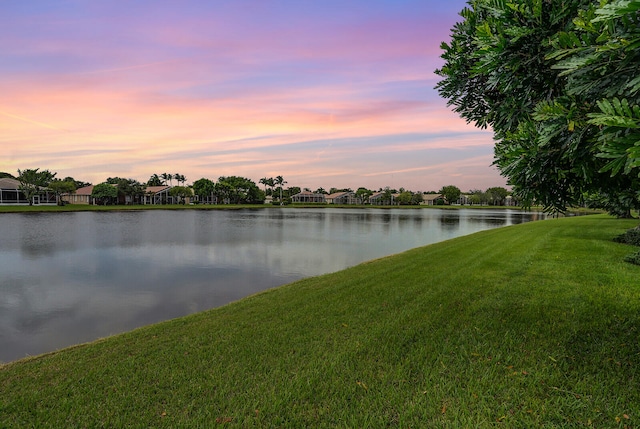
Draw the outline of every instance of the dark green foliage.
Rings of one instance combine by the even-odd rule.
[[[19,182],[19,188],[22,192],[29,203],[29,205],[33,205],[33,197],[44,188],[46,188],[53,179],[57,173],[52,173],[48,170],[39,171],[39,167],[35,169],[30,169],[18,170],[18,175],[17,179]]]
[[[193,191],[191,188],[183,186],[173,186],[170,191],[170,195],[177,198],[179,204],[185,204],[186,202],[186,198],[193,196]]]
[[[618,236],[614,238],[614,241],[620,243],[628,244],[636,246],[640,246],[640,228],[633,228]]]
[[[164,185],[164,183],[162,179],[157,175],[159,174],[152,174],[146,184],[148,186],[160,186]]]
[[[627,262],[632,263],[636,265],[640,265],[640,251],[639,251],[626,256],[625,256],[624,260]]]
[[[461,14],[463,21],[453,26],[450,44],[443,43],[445,65],[435,72],[444,78],[436,87],[460,116],[482,128],[491,127],[495,135],[495,164],[513,187],[514,195],[526,205],[541,204],[549,211],[565,211],[568,206],[576,204],[584,192],[597,192],[615,200],[616,210],[626,213],[640,204],[637,198],[621,209],[618,194],[639,188],[640,148],[640,80],[637,71],[640,66],[640,1],[620,1],[595,3],[587,0],[551,1],[529,0],[471,0]]]
[[[461,194],[461,190],[457,187],[453,185],[449,185],[441,188],[439,192],[444,198],[448,204],[455,203],[459,199]]]
[[[111,177],[107,179],[106,183],[116,185],[118,199],[120,204],[134,204],[139,203],[145,192],[145,187],[141,183],[134,179],[129,179],[117,177],[111,178]]]
[[[118,195],[118,191],[116,187],[112,184],[106,183],[102,183],[95,186],[92,191],[91,197],[95,199],[99,204],[103,205],[112,204],[116,200]]]
[[[193,190],[194,194],[198,196],[200,202],[213,202],[216,186],[214,182],[209,179],[205,178],[197,179],[193,184]]]
[[[226,201],[233,204],[247,204],[263,202],[264,200],[264,194],[252,180],[238,176],[221,176],[215,186],[215,191],[219,201]]]
[[[63,180],[55,179],[50,182],[48,188],[56,194],[56,200],[59,206],[64,204],[60,198],[61,194],[65,194],[70,193],[76,190],[76,183],[72,180]]]

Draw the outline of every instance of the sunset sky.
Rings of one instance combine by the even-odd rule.
[[[494,167],[492,132],[475,128],[453,114],[433,88],[439,79],[433,71],[440,66],[440,42],[448,40],[450,30],[466,2],[462,0],[229,0],[137,1],[28,0],[0,4],[0,170],[16,175],[18,169],[40,168],[96,184],[110,177],[133,178],[145,183],[153,173],[182,173],[190,183],[204,176],[215,181],[219,176],[238,175],[255,180],[282,175],[290,186],[315,188],[402,187],[415,191],[430,191],[452,183],[464,191],[506,185]]]

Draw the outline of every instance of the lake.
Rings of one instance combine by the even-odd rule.
[[[394,209],[267,208],[250,210],[190,210],[0,214],[0,362],[6,362],[123,332],[141,326],[220,306],[258,292],[306,277],[337,271],[372,259],[483,230],[546,218],[544,214],[509,210],[461,209]]]

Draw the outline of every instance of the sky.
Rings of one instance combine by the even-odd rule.
[[[466,2],[462,0],[187,0],[176,1],[150,0],[31,0],[0,3],[0,170],[16,175],[18,169],[39,168],[56,172],[58,178],[71,177],[96,184],[111,176],[147,181],[152,174],[179,173],[187,177],[187,185],[203,177],[216,181],[220,176],[239,175],[258,182],[261,177],[283,176],[289,186],[305,188],[403,188],[415,191],[431,191],[452,184],[464,191],[507,184],[493,166],[493,133],[470,126],[450,110],[434,88],[440,78],[433,71],[442,65],[440,43],[446,41]]]

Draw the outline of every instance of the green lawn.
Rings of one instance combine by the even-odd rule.
[[[479,428],[492,427],[640,427],[640,267],[622,260],[636,248],[612,242],[612,238],[639,223],[600,215],[548,220],[491,230],[405,252],[336,273],[299,281],[213,310],[132,331],[133,332],[0,367],[0,427],[208,427],[222,425],[229,427]]]

